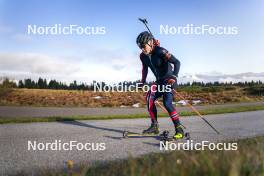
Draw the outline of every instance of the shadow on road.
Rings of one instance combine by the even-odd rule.
[[[58,123],[61,123],[69,125],[74,125],[84,127],[97,129],[101,130],[114,132],[121,133],[121,136],[120,137],[112,136],[106,135],[108,136],[103,136],[105,137],[117,140],[122,140],[123,138],[124,140],[123,135],[124,130],[120,130],[111,128],[101,127],[97,126],[82,122],[73,120],[71,121],[58,121]],[[128,137],[131,138],[153,138],[153,136],[135,136],[133,137]],[[154,137],[154,138],[159,139],[158,137]]]
[[[115,132],[123,134],[123,130],[114,129],[110,128],[101,127],[93,125],[86,123],[85,123],[78,121],[72,120],[74,121],[59,121],[59,123],[61,123],[69,125],[74,125],[84,127],[97,129],[107,131]]]
[[[159,147],[161,145],[159,143],[155,143],[147,142],[143,142],[143,144],[151,145],[152,146]]]

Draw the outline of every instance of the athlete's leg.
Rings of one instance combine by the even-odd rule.
[[[152,124],[153,122],[157,122],[157,109],[155,103],[156,99],[160,97],[162,94],[162,93],[157,91],[157,87],[154,85],[152,85],[152,87],[150,91],[148,92],[146,97],[147,101],[147,107],[151,120]]]
[[[152,90],[149,90],[146,97],[147,105],[147,109],[149,113],[150,119],[151,117],[151,121],[152,123],[156,121],[157,121],[157,111],[156,107],[154,103],[154,97],[153,92],[150,91]]]
[[[179,119],[179,115],[176,110],[176,108],[172,105],[173,99],[173,93],[171,92],[165,92],[163,95],[163,103],[171,118],[171,119],[175,126],[178,126],[180,123]]]
[[[184,132],[179,119],[179,115],[176,110],[174,106],[172,105],[173,97],[173,93],[171,92],[167,92],[163,94],[163,101],[164,105],[168,112],[175,127],[175,136],[174,134],[173,138],[178,139],[180,139],[184,137]]]
[[[149,113],[151,120],[151,126],[147,129],[142,132],[145,133],[150,133],[159,134],[159,127],[157,119],[157,109],[155,103],[156,99],[162,95],[162,93],[157,91],[156,88],[155,84],[148,93],[146,98],[147,100],[147,104]]]

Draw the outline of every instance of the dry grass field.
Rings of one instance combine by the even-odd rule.
[[[131,106],[138,103],[140,107],[145,105],[145,97],[146,93],[142,92],[133,93],[131,92],[99,92],[76,90],[61,90],[39,89],[6,89],[0,88],[0,105],[23,106],[39,106],[70,107],[110,107]],[[201,104],[220,104],[237,102],[264,101],[264,96],[258,96],[249,94],[244,90],[240,88],[230,90],[215,91],[209,92],[201,91],[193,92],[181,90],[179,92],[188,100],[201,100]],[[176,96],[174,102],[178,102],[180,99]]]

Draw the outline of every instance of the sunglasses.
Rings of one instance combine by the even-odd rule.
[[[148,43],[144,44],[143,44],[138,47],[141,49],[145,49],[147,45],[151,47]]]

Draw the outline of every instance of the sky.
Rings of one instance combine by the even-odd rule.
[[[36,79],[40,77],[68,82],[75,80],[82,82],[92,82],[93,80],[109,82],[132,81],[141,79],[141,63],[139,59],[140,52],[135,41],[138,34],[146,30],[143,24],[138,21],[138,17],[147,18],[153,34],[161,42],[161,46],[168,50],[181,61],[180,81],[227,81],[264,80],[263,72],[264,58],[263,54],[264,48],[264,1],[254,0],[212,1],[206,0],[194,1],[196,0],[142,1],[136,0],[132,1],[110,0],[93,1],[81,0],[41,0],[37,1],[29,0],[0,0],[0,77],[6,76],[16,79],[32,78]],[[105,27],[105,34],[101,35],[38,35],[28,34],[28,25],[47,26],[52,26],[56,24],[63,26],[76,25],[86,27]],[[166,35],[160,33],[160,25],[174,27],[185,26],[190,23],[196,26],[207,25],[214,26],[237,27],[237,35],[220,35],[170,34]],[[149,74],[148,80],[154,80],[153,74]]]

